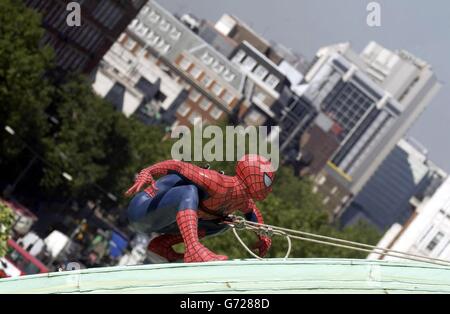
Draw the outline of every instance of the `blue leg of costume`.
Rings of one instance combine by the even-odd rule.
[[[155,182],[158,190],[154,198],[144,192],[138,193],[131,201],[128,208],[128,217],[133,228],[137,231],[149,234],[153,232],[162,233],[175,234],[179,233],[178,227],[176,223],[176,215],[178,211],[188,208],[191,209],[197,209],[199,204],[199,192],[196,186],[191,184],[178,175],[166,175]],[[206,235],[213,235],[225,231],[228,226],[219,224],[215,221],[207,221],[199,219],[199,229],[206,230]]]

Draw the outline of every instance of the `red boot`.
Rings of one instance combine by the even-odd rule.
[[[177,253],[172,247],[173,245],[184,242],[181,235],[175,235],[165,234],[155,238],[150,242],[148,246],[148,250],[155,253],[171,262],[183,259],[183,254]]]
[[[229,258],[227,256],[217,255],[212,252],[205,247],[199,242],[198,231],[198,220],[197,211],[190,209],[185,209],[187,210],[179,211],[177,214],[176,220],[185,244],[184,263],[200,262],[219,261],[227,260]]]

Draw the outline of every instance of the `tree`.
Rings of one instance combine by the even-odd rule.
[[[11,229],[13,224],[14,218],[13,212],[7,205],[2,202],[0,202],[0,257],[6,256],[5,255],[7,251],[7,241],[9,238]]]
[[[163,141],[164,133],[162,127],[156,126],[148,126],[133,118],[127,119],[123,114],[118,114],[115,119],[114,132],[111,132],[108,143],[108,152],[104,161],[110,166],[111,171],[99,183],[112,191],[115,195],[120,196],[121,205],[125,206],[129,200],[122,195],[132,184],[135,176],[141,169],[159,161],[165,160],[170,158],[170,141]],[[119,141],[116,134],[121,134],[121,138]]]
[[[63,83],[55,88],[50,109],[52,113],[60,122],[57,128],[45,141],[47,145],[45,155],[47,161],[54,166],[46,168],[42,183],[51,195],[69,196],[79,200],[96,199],[105,199],[105,192],[113,193],[123,202],[122,194],[132,182],[135,173],[141,168],[148,164],[168,158],[169,142],[161,142],[164,134],[161,128],[156,126],[147,126],[136,120],[127,118],[121,113],[114,110],[112,105],[95,94],[86,78],[77,75],[67,77]],[[67,182],[61,175],[62,169],[72,175],[73,181]]]
[[[124,198],[120,198],[128,185],[132,182],[134,173],[143,166],[149,163],[168,158],[168,143],[160,143],[164,134],[161,128],[146,126],[115,111],[108,102],[95,95],[88,80],[80,75],[62,75],[54,70],[53,56],[51,48],[41,48],[40,40],[45,31],[40,27],[41,17],[34,11],[29,9],[19,1],[5,0],[0,2],[0,75],[0,121],[1,133],[6,125],[12,127],[16,132],[15,136],[0,136],[0,164],[3,180],[12,182],[36,154],[44,159],[39,159],[21,182],[22,191],[31,191],[41,199],[74,199],[82,202],[88,199],[101,199],[107,196],[97,188],[103,188],[119,197],[120,202],[125,202]],[[70,183],[61,176],[62,171],[69,173],[74,178]],[[59,123],[56,127],[49,122],[50,116],[58,118]]]
[[[80,76],[70,76],[60,85],[56,87],[52,97],[52,104],[49,109],[52,115],[58,119],[59,123],[56,129],[45,138],[46,148],[44,156],[50,166],[45,168],[42,184],[50,194],[83,199],[95,196],[93,192],[99,194],[94,185],[108,174],[109,166],[105,161],[108,153],[107,148],[111,133],[114,132],[115,119],[114,112],[106,102],[94,95],[86,79]],[[69,173],[74,179],[68,183],[61,175],[62,171]],[[120,142],[124,137],[120,134],[114,134],[116,141]],[[126,146],[123,155],[127,155]]]
[[[24,6],[21,1],[3,0],[0,3],[0,97],[1,101],[0,110],[0,124],[2,136],[0,136],[0,155],[3,167],[2,171],[3,179],[17,173],[29,159],[29,154],[17,137],[25,138],[27,142],[38,150],[42,148],[42,138],[47,131],[47,119],[45,111],[52,88],[45,76],[46,70],[51,66],[52,52],[46,48],[41,48],[39,42],[44,32],[40,27],[40,20],[39,15]],[[4,136],[4,126],[11,126],[15,131],[17,136]]]

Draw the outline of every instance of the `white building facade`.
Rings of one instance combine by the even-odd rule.
[[[403,252],[441,259],[450,261],[450,179],[447,179],[435,193],[432,197],[422,203],[410,220],[403,225],[395,224],[391,227],[380,241],[377,246]],[[373,253],[368,256],[368,259],[375,259],[394,260],[398,258],[388,256],[381,256]]]
[[[128,117],[135,115],[139,116],[145,122],[157,119],[159,114],[166,115],[170,123],[170,110],[176,108],[187,98],[187,93],[181,83],[167,73],[157,64],[158,60],[144,49],[138,49],[137,43],[128,36],[125,32],[106,54],[94,74],[93,88],[96,93],[107,99],[121,112]]]

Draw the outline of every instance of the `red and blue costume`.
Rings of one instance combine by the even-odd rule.
[[[133,227],[140,232],[162,234],[150,241],[149,250],[171,261],[182,259],[186,262],[201,262],[227,260],[226,256],[217,255],[209,250],[199,242],[199,238],[220,233],[229,228],[223,222],[226,217],[236,211],[242,212],[247,219],[259,223],[263,223],[263,218],[254,201],[264,200],[272,190],[272,185],[275,175],[270,162],[263,157],[256,155],[246,155],[236,164],[236,176],[228,176],[213,170],[202,168],[186,162],[171,160],[161,162],[142,170],[139,174],[133,186],[127,191],[128,196],[137,193],[132,200],[128,208],[128,217]],[[271,238],[260,236],[258,245],[259,253],[263,257],[271,246]],[[184,255],[174,251],[172,246],[182,242],[186,245]],[[155,182],[155,176],[162,176]],[[146,186],[145,190],[139,193]]]

